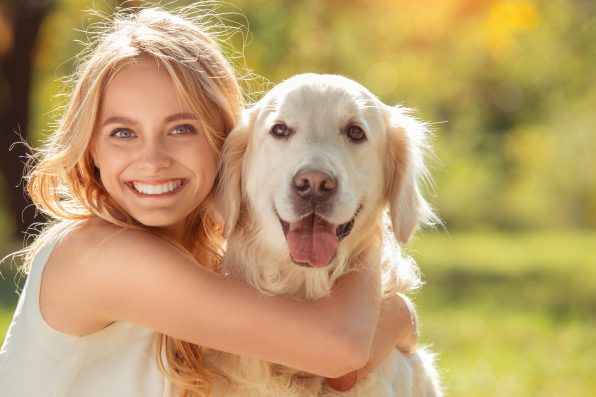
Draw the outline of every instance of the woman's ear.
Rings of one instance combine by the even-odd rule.
[[[429,150],[427,139],[428,133],[425,124],[410,116],[405,109],[398,107],[386,107],[386,114],[388,143],[387,147],[386,178],[386,190],[388,198],[393,232],[399,242],[406,243],[421,223],[431,225],[439,221],[428,202],[424,198],[420,191],[421,180],[428,176],[424,161],[424,153]]]
[[[253,110],[245,110],[242,114],[241,119],[237,126],[233,129],[225,140],[222,150],[219,167],[219,176],[216,195],[216,208],[225,221],[223,234],[226,238],[234,231],[239,221],[242,205],[243,196],[242,177],[242,172],[244,160],[244,155],[247,149],[250,133],[254,121]]]

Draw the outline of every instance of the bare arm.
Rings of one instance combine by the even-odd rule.
[[[393,349],[397,348],[404,353],[412,353],[416,347],[417,339],[416,313],[412,303],[405,295],[397,294],[385,299],[381,308],[381,312],[371,351],[371,356],[367,365],[358,371],[358,376],[365,376],[390,354]]]
[[[42,288],[41,306],[44,317],[53,327],[68,333],[84,335],[116,321],[130,321],[178,338],[219,350],[251,356],[329,377],[336,377],[363,366],[367,362],[380,308],[377,292],[380,279],[379,272],[365,265],[362,271],[349,273],[339,281],[332,295],[316,302],[306,302],[283,296],[266,297],[247,285],[224,278],[205,269],[159,237],[136,231],[121,231],[104,236],[99,245],[96,236],[89,242],[66,239],[52,254],[44,272]],[[73,262],[73,247],[87,247],[78,253],[78,259]]]
[[[327,379],[328,384],[336,390],[345,391],[351,389],[355,384],[358,378],[361,378],[367,375],[375,368],[396,348],[405,353],[410,353],[414,351],[417,341],[417,336],[416,313],[412,303],[405,295],[400,294],[388,297],[382,302],[381,311],[377,328],[374,337],[369,362],[362,368],[335,379]]]

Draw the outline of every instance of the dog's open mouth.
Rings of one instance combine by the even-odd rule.
[[[350,234],[354,225],[355,219],[358,211],[350,221],[340,225],[335,225],[327,221],[315,213],[313,213],[295,222],[291,223],[284,221],[280,218],[281,225],[284,232],[292,260],[299,265],[314,267],[323,267],[329,264],[333,258],[339,241]]]

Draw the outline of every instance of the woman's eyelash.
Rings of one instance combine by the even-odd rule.
[[[171,132],[172,135],[191,135],[197,133],[197,128],[191,125],[183,124],[185,125],[180,125],[173,128]],[[124,128],[118,128],[113,130],[110,134],[110,136],[122,139],[127,139],[136,137],[136,134],[132,130]]]
[[[174,135],[180,135],[193,134],[197,132],[197,128],[191,125],[185,124],[184,125],[180,125],[175,127],[171,130]]]
[[[110,133],[110,136],[123,139],[132,138],[135,136],[134,132],[128,129],[123,128],[119,128],[114,130]]]

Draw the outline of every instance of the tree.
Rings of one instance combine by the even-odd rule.
[[[32,61],[39,30],[42,23],[49,13],[54,5],[54,0],[24,1],[11,0],[0,11],[3,15],[7,32],[5,36],[7,40],[0,56],[0,145],[2,152],[0,156],[0,169],[4,177],[6,195],[9,201],[10,208],[15,217],[15,222],[13,226],[14,233],[24,232],[34,221],[39,220],[33,208],[27,208],[29,203],[23,191],[22,179],[27,153],[26,145],[21,144],[13,145],[20,135],[25,142],[29,142],[28,132],[30,88],[32,77]]]

